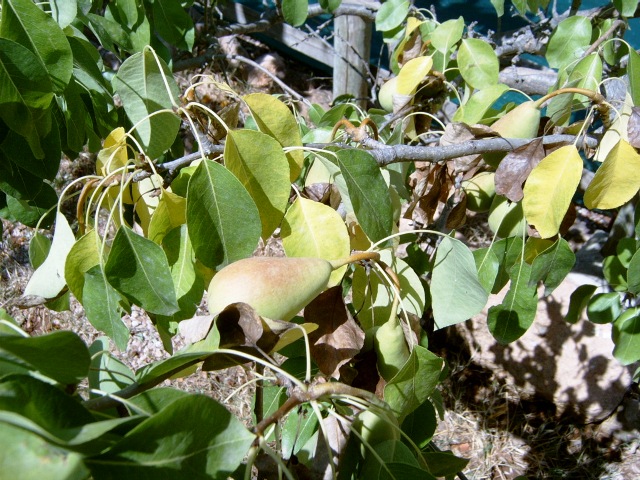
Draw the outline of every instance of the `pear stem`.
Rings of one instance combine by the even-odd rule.
[[[546,95],[535,101],[534,106],[539,109],[541,108],[544,103],[556,96],[567,93],[578,94],[586,96],[594,103],[603,122],[607,128],[610,126],[609,116],[610,106],[607,102],[605,97],[599,93],[591,90],[573,87],[565,87],[557,90]]]
[[[335,270],[345,265],[365,260],[372,260],[377,261],[380,259],[380,255],[378,252],[367,251],[363,252],[358,252],[351,255],[342,259],[333,260],[329,262],[332,266],[332,270]]]

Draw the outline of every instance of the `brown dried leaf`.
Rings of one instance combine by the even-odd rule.
[[[506,155],[500,163],[495,174],[495,186],[497,194],[504,196],[513,202],[520,201],[523,197],[523,191],[522,186],[535,166],[546,156],[541,137],[527,144],[514,150]]]
[[[476,125],[470,126],[464,123],[451,123],[446,125],[444,133],[440,140],[440,145],[444,146],[448,145],[464,143],[474,139],[498,136],[490,128],[482,125]],[[453,168],[452,174],[456,174],[460,172],[465,172],[477,166],[482,156],[474,154],[456,158],[452,162],[448,162]]]
[[[314,183],[314,184],[306,186],[303,191],[304,195],[311,200],[322,203],[326,205],[330,205],[330,199],[332,191],[332,185],[328,183]]]
[[[628,123],[627,132],[630,145],[636,148],[640,148],[640,107],[633,107],[631,113]]]
[[[340,285],[329,289],[320,295],[305,308],[305,320],[318,325],[318,329],[309,335],[312,356],[321,371],[325,374],[340,379],[340,367],[349,361],[360,352],[364,344],[364,332],[355,321],[347,309],[342,296],[342,290]]]
[[[466,220],[466,211],[467,197],[465,193],[461,189],[461,195],[460,200],[457,204],[453,206],[447,218],[446,227],[450,229],[456,229],[465,224]]]
[[[179,332],[187,344],[192,344],[204,339],[210,331],[214,318],[211,314],[204,316],[195,316],[190,319],[181,321],[178,326]]]
[[[405,43],[404,43],[402,52],[398,56],[398,66],[401,67],[410,60],[417,57],[421,55],[422,49],[422,40],[421,33],[419,29],[415,29]]]
[[[429,175],[428,180],[431,184],[431,186],[426,193],[427,194],[421,196],[418,202],[418,206],[430,224],[436,212],[438,205],[447,177],[447,169],[440,165],[436,165]]]

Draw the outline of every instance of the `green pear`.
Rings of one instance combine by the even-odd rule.
[[[390,381],[402,368],[409,358],[410,354],[409,348],[406,341],[404,331],[397,318],[397,317],[391,318],[377,329],[374,339],[374,345],[377,356],[377,366],[380,374],[386,381]]]
[[[492,232],[496,233],[499,237],[504,238],[517,236],[521,236],[528,231],[526,229],[527,224],[524,215],[523,208],[521,202],[510,202],[504,197],[500,195],[496,195],[489,211],[488,223]]]
[[[332,262],[319,258],[253,257],[233,262],[221,270],[212,278],[208,291],[208,307],[211,314],[215,316],[230,304],[240,302],[246,303],[253,307],[259,315],[267,318],[287,321],[292,318],[328,286],[329,278],[334,268]]]
[[[537,136],[538,131],[541,118],[541,112],[538,101],[527,101],[514,108],[491,125],[491,129],[497,132],[504,138],[533,138]],[[496,167],[505,155],[501,153],[484,154],[485,161],[490,165]]]
[[[362,456],[367,458],[371,448],[378,444],[388,440],[400,440],[400,428],[396,417],[390,411],[382,410],[381,411],[363,410],[356,418],[353,424],[353,428],[359,433],[362,438],[361,451]],[[369,448],[364,445],[364,441],[368,444]]]
[[[383,109],[388,112],[393,112],[393,95],[397,93],[397,83],[398,77],[393,77],[382,85],[379,90],[378,95],[378,101]]]
[[[481,172],[469,180],[463,181],[461,185],[467,196],[467,209],[476,212],[487,212],[490,208],[496,192],[494,178],[496,173],[490,172]]]

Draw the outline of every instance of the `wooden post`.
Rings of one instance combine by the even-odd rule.
[[[334,46],[335,52],[333,72],[333,98],[346,94],[350,94],[354,96],[360,106],[365,107],[367,102],[368,94],[368,80],[372,27],[371,23],[358,16],[340,16],[335,19],[334,26]],[[360,3],[357,0],[352,3]]]

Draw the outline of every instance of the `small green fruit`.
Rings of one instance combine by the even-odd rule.
[[[510,111],[491,125],[491,128],[505,138],[533,138],[537,136],[538,131],[541,118],[541,111],[538,107],[538,103],[534,101],[526,101]],[[484,154],[485,161],[490,165],[496,167],[505,155],[501,153]]]
[[[208,306],[211,314],[216,315],[229,305],[238,302],[246,303],[253,307],[259,315],[267,318],[287,321],[292,318],[327,287],[333,267],[329,261],[317,258],[263,257],[252,257],[232,263],[225,267],[212,278],[208,291]]]
[[[364,444],[365,441],[371,447],[388,440],[400,440],[400,431],[397,419],[391,412],[382,411],[378,413],[370,410],[364,410],[358,416],[354,422],[353,426],[362,438],[361,452],[364,458],[370,450]]]
[[[489,210],[496,192],[494,179],[495,175],[493,172],[482,172],[469,180],[462,182],[462,187],[467,196],[467,209],[476,212],[485,212]]]
[[[521,202],[515,202],[511,203],[504,197],[496,194],[489,211],[488,223],[492,232],[503,238],[518,236],[523,236],[526,231],[527,224],[524,218],[524,214]]]
[[[377,356],[377,364],[378,370],[383,379],[390,381],[402,368],[409,358],[410,352],[405,337],[404,332],[397,318],[391,318],[377,329],[374,339],[374,345]]]
[[[393,112],[393,96],[397,91],[397,83],[398,77],[393,77],[381,86],[378,93],[378,100],[381,106],[385,111],[389,112]]]

